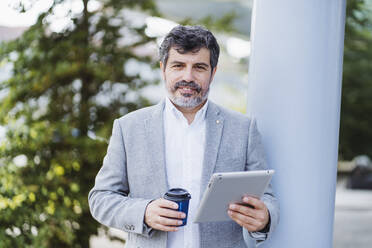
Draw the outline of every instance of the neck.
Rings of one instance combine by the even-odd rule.
[[[204,106],[207,101],[206,99],[204,102],[203,102],[199,105],[193,108],[188,108],[182,107],[177,105],[172,102],[172,103],[184,116],[187,120],[190,125],[193,121],[197,112]]]

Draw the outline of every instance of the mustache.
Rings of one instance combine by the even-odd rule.
[[[200,93],[202,89],[200,86],[193,81],[187,82],[183,80],[178,82],[177,82],[174,87],[175,91],[176,90],[181,87],[188,87],[196,91],[198,92],[196,93]]]

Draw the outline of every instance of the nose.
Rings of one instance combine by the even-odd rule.
[[[192,68],[187,68],[184,70],[183,79],[184,81],[189,82],[194,81],[194,77]]]

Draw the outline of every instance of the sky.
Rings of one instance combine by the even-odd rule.
[[[19,1],[9,0],[0,0],[0,25],[3,26],[17,27],[20,26],[29,26],[35,23],[37,19],[38,14],[43,11],[47,10],[47,9],[51,4],[52,0],[41,0],[37,1],[31,9],[25,13],[20,13],[13,8],[15,3]]]
[[[47,10],[52,4],[54,0],[0,0],[0,26],[18,27],[21,26],[29,26],[33,25],[36,21],[39,14]],[[65,17],[70,9],[74,15],[83,12],[83,4],[81,0],[66,0],[61,4],[54,9],[54,14],[49,20],[52,24],[51,29],[57,31],[64,28],[69,21]],[[20,1],[27,4],[28,3],[33,2],[30,9],[25,13],[19,13],[15,8]],[[91,0],[88,4],[88,11],[92,11],[98,9],[100,4],[99,1]]]

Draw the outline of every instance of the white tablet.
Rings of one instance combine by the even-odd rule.
[[[246,195],[260,198],[264,193],[272,177],[274,170],[259,170],[255,171],[231,172],[213,174],[205,191],[202,199],[200,203],[198,211],[193,221],[196,223],[218,221],[224,221],[231,220],[227,213],[227,210],[230,203],[242,203],[242,197]]]

